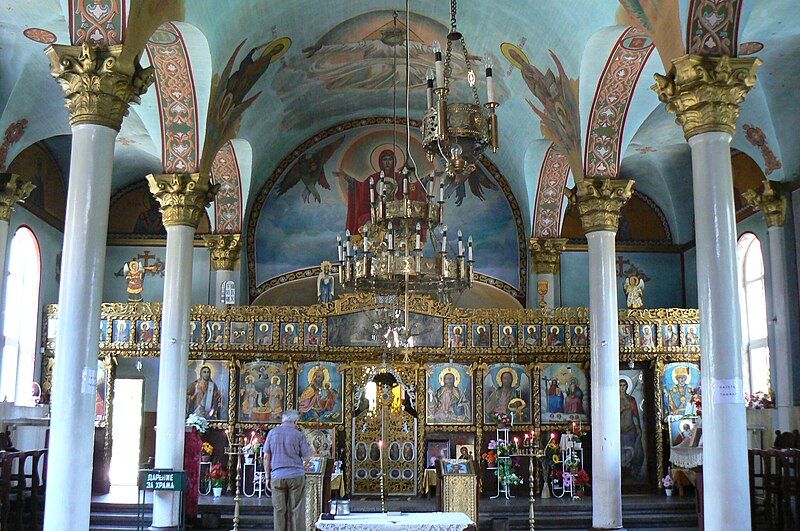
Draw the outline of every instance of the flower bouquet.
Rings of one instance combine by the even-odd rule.
[[[496,473],[500,481],[500,483],[506,487],[522,484],[522,478],[514,472],[515,465],[511,459],[502,459],[498,461],[498,467]]]
[[[208,442],[203,442],[201,448],[201,462],[209,462],[213,453],[214,448],[213,445]]]
[[[205,418],[194,413],[192,413],[186,418],[185,424],[187,427],[197,429],[201,433],[205,433],[208,427],[208,422]]]
[[[761,409],[774,408],[775,404],[772,390],[766,393],[762,391],[758,391],[752,394],[745,393],[746,404],[748,408],[755,409]],[[701,406],[698,398],[697,408]],[[693,399],[699,395],[692,395]]]
[[[511,426],[511,418],[507,413],[503,412],[494,412],[493,415],[496,422],[499,428],[503,428]]]
[[[223,488],[225,487],[228,477],[228,471],[223,467],[221,463],[216,463],[211,468],[209,476],[215,497],[221,496]]]

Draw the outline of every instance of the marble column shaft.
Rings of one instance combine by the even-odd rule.
[[[197,173],[189,174],[167,174],[147,176],[151,192],[160,203],[163,222],[167,232],[167,239],[161,333],[157,412],[155,467],[183,470],[183,455],[186,411],[187,371],[189,348],[189,337],[194,235],[205,207],[211,202],[218,186],[210,186],[208,178]],[[159,491],[154,493],[152,529],[176,529],[180,521],[179,507],[181,492]]]
[[[769,317],[772,322],[773,346],[776,351],[771,354],[776,366],[770,371],[775,393],[776,411],[774,428],[783,431],[790,431],[794,428],[792,417],[793,395],[792,366],[790,340],[791,317],[787,301],[789,294],[786,265],[785,226],[788,202],[787,198],[779,183],[766,180],[761,190],[749,190],[743,193],[744,198],[750,205],[764,213],[768,228],[769,265],[772,300]]]
[[[691,149],[692,160],[698,293],[700,316],[701,371],[703,391],[703,415],[704,523],[705,529],[749,529],[751,523],[747,451],[747,436],[742,377],[742,349],[736,245],[736,226],[730,145],[741,103],[755,83],[755,72],[762,62],[756,58],[715,58],[687,55],[675,59],[668,76],[657,75],[653,88],[682,127]]]
[[[72,129],[72,139],[59,298],[58,330],[54,368],[44,527],[45,531],[77,530],[88,529],[91,497],[92,459],[97,360],[99,351],[99,324],[115,139],[130,103],[136,103],[152,81],[152,68],[143,69],[138,65],[137,54],[126,53],[123,45],[104,48],[84,46],[51,45],[45,51],[51,62],[51,73],[64,91]]]
[[[590,328],[590,359],[593,493],[592,498],[592,524],[594,529],[618,529],[622,527],[620,405],[619,378],[618,310],[615,255],[615,240],[621,206],[632,196],[633,180],[585,179],[576,184],[576,201],[588,243],[589,262]]]

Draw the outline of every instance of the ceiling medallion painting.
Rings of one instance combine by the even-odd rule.
[[[385,108],[390,101],[394,75],[399,81],[405,77],[405,45],[406,21],[403,15],[395,21],[396,12],[385,9],[356,15],[338,24],[320,35],[314,42],[297,53],[286,57],[285,64],[276,75],[273,87],[285,107],[280,121],[282,129],[291,130],[315,122],[321,114],[345,114],[349,111],[364,108]],[[409,73],[412,104],[418,107],[425,104],[426,72],[434,67],[434,41],[444,42],[449,28],[429,16],[410,12],[408,24],[410,28],[408,39]],[[452,76],[462,79],[468,74],[463,55],[457,52],[452,57]],[[470,94],[468,85],[453,87],[455,97],[466,100]],[[499,78],[496,89],[498,100],[503,101],[508,93]],[[470,56],[472,64],[491,61],[490,55]]]

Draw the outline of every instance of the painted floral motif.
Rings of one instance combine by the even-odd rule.
[[[585,175],[592,178],[603,177],[613,178],[618,177],[622,136],[628,109],[635,87],[643,68],[654,48],[652,39],[644,35],[636,28],[631,27],[624,31],[617,41],[610,55],[600,80],[590,114],[587,135]]]
[[[51,44],[56,42],[57,38],[55,34],[47,30],[39,28],[28,28],[23,31],[23,35],[27,38],[35,42],[43,44]]]
[[[193,79],[182,35],[176,26],[170,23],[164,23],[151,37],[146,47],[149,58],[155,69],[155,86],[162,118],[162,162],[165,173],[197,172],[198,162],[198,122]]]
[[[738,33],[742,0],[692,0],[689,10],[690,15],[687,30],[687,52],[691,54],[721,56],[736,56],[738,49]]]
[[[28,124],[27,119],[21,119],[10,124],[5,131],[3,140],[0,146],[0,170],[4,170],[6,167],[6,160],[11,145],[19,141],[22,137]]]
[[[232,142],[228,141],[216,154],[212,167],[212,178],[215,183],[220,184],[220,188],[214,201],[216,232],[221,233],[240,233],[242,216],[241,207],[241,193],[239,168]]]
[[[776,170],[782,168],[782,163],[773,152],[768,145],[766,135],[761,128],[748,123],[743,125],[746,137],[750,144],[758,148],[763,156],[765,163],[764,171],[767,176]]]
[[[569,173],[569,166],[565,156],[559,152],[553,143],[548,149],[545,155],[540,174],[539,185],[537,189],[533,236],[554,238],[559,236],[560,232],[559,227],[563,202],[563,195]]]
[[[86,42],[96,46],[105,46],[123,44],[123,31],[125,24],[126,0],[70,0],[70,22],[73,45],[79,45]]]

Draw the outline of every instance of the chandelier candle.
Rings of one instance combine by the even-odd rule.
[[[431,109],[433,106],[433,92],[434,74],[432,69],[428,68],[426,75],[426,93],[427,109]]]
[[[446,253],[447,233],[447,225],[443,226],[442,234],[441,249],[441,253]]]
[[[486,76],[487,96],[487,102],[496,102],[495,95],[495,88],[492,70],[492,63],[487,63],[485,71]]]
[[[470,262],[474,262],[473,257],[473,240],[471,235],[468,239],[468,261]]]
[[[457,237],[458,235],[458,257],[463,257],[464,255],[464,246],[463,241],[462,234],[461,230],[458,230]]]
[[[444,88],[445,85],[444,80],[444,66],[442,60],[442,54],[441,47],[439,41],[434,41],[433,45],[435,61],[436,81],[436,88]]]

